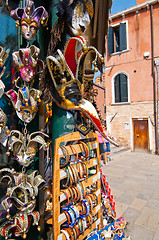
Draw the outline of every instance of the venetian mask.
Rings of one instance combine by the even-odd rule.
[[[49,136],[41,132],[35,132],[29,135],[27,135],[27,139],[21,132],[14,130],[10,133],[8,145],[10,150],[13,151],[14,156],[16,161],[21,165],[27,167],[29,166],[32,161],[34,161],[34,158],[38,149],[37,145],[39,142],[45,151],[48,147],[48,145],[45,141],[43,137],[47,137]]]
[[[17,8],[14,10],[12,10],[10,14],[11,16],[14,20],[18,20],[18,22],[16,22],[20,27],[21,25],[22,36],[27,40],[32,40],[36,37],[39,27],[40,23],[44,25],[45,25],[46,22],[48,17],[48,13],[47,12],[43,6],[37,7],[39,8],[34,9],[34,2],[30,0],[26,0],[24,8]]]
[[[15,90],[10,90],[4,94],[6,94],[6,95],[11,101],[16,111],[17,115],[23,122],[28,123],[32,121],[35,117],[38,110],[38,102],[42,101],[41,100],[40,98],[42,94],[43,93],[39,90],[33,89],[34,88],[29,89],[28,87],[24,87],[22,88],[18,88],[20,89],[16,92]]]
[[[2,49],[4,48],[0,46],[0,78],[1,79],[5,71],[6,67],[4,65],[5,60],[7,59],[8,55],[4,49]],[[5,85],[4,84],[1,80],[0,81],[0,98],[1,98],[4,92]]]
[[[13,60],[18,70],[19,72],[20,70],[20,75],[23,80],[23,81],[28,82],[28,83],[33,82],[35,75],[37,74],[41,75],[43,71],[44,66],[43,61],[38,58],[39,52],[40,54],[40,49],[33,45],[28,48],[22,48],[18,50],[20,51],[15,52],[12,54]]]
[[[53,100],[55,101],[58,106],[66,110],[78,110],[82,112],[86,117],[90,119],[96,130],[100,132],[104,138],[106,138],[109,142],[115,144],[113,145],[119,146],[114,141],[107,137],[102,126],[100,119],[96,110],[92,103],[84,99],[85,81],[93,81],[92,77],[95,72],[97,68],[97,61],[105,62],[104,60],[99,52],[95,48],[91,46],[87,47],[83,38],[81,37],[73,37],[68,40],[65,46],[63,54],[58,48],[56,55],[52,56],[48,56],[46,60],[49,71],[54,87],[54,91],[52,91]],[[87,56],[92,53],[96,56],[92,62],[92,65],[94,65],[94,69],[90,72],[86,67],[85,62]],[[77,51],[77,46],[80,42],[82,48],[80,55]],[[57,97],[57,93],[61,97],[60,102]]]
[[[38,221],[39,223],[40,216],[39,212],[35,211],[34,210],[36,206],[36,200],[35,198],[38,194],[39,190],[45,185],[45,181],[39,173],[35,170],[30,170],[25,173],[24,172],[20,173],[17,172],[13,169],[4,168],[0,170],[0,180],[1,184],[5,180],[7,184],[7,191],[6,196],[1,202],[3,209],[4,207],[3,213],[0,213],[0,235],[8,239],[13,235],[17,237],[21,237],[26,238],[26,233],[28,232],[31,225],[37,225],[37,230],[41,231],[38,225]]]
[[[36,70],[30,65],[23,67],[20,71],[20,75],[24,81],[29,82],[30,82],[34,79],[36,72]]]
[[[78,3],[76,6],[73,11],[71,25],[70,23],[69,28],[71,35],[76,36],[82,35],[85,31],[90,23],[90,16],[84,4],[85,3],[79,2]]]
[[[23,20],[22,18],[21,25],[21,29],[22,35],[25,39],[29,40],[33,40],[36,37],[37,33],[39,26],[38,28],[38,23],[34,20],[30,20],[29,18],[29,20],[24,18]]]

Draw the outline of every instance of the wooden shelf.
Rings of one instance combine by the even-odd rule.
[[[92,213],[97,216],[97,220],[88,228],[86,229],[84,233],[79,236],[78,239],[81,240],[85,238],[94,228],[98,227],[99,231],[102,227],[102,220],[101,215],[102,211],[101,204],[101,196],[100,173],[99,149],[97,138],[98,138],[95,133],[91,132],[85,137],[78,132],[73,132],[75,133],[68,134],[58,138],[55,141],[54,157],[53,170],[53,191],[52,201],[53,205],[52,218],[46,221],[53,225],[53,232],[54,240],[67,240],[63,233],[60,232],[61,226],[67,219],[64,213],[59,214],[61,210],[60,207],[60,202],[66,200],[65,194],[60,192],[60,181],[66,178],[67,175],[64,169],[60,169],[60,158],[64,156],[60,146],[64,145],[70,155],[74,155],[75,152],[80,153],[85,151],[83,143],[79,143],[79,141],[83,140],[88,143],[91,150],[94,149],[96,156],[84,162],[86,163],[88,169],[94,166],[96,170],[96,174],[89,176],[85,179],[82,180],[82,183],[85,188],[95,183],[96,183],[97,191],[93,193],[95,193],[97,197],[98,201],[98,205],[93,208]],[[75,204],[80,212],[80,205],[77,201]],[[71,143],[75,151],[71,150],[73,149],[66,143]]]

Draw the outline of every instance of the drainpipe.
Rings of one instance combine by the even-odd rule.
[[[153,5],[150,5],[150,9],[151,29],[151,46],[152,62],[152,70],[153,86],[153,99],[154,107],[153,105],[154,109],[154,120],[155,136],[155,154],[159,153],[158,152],[158,145],[157,130],[157,121],[156,106],[156,82],[155,78],[154,63],[154,44],[153,29]]]

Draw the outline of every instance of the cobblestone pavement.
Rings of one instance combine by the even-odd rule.
[[[121,216],[125,217],[128,224],[126,234],[128,236],[130,235],[132,240],[159,240],[159,156],[147,153],[141,152],[137,152],[125,151],[111,156],[112,160],[108,162],[108,166],[102,166],[102,169],[108,180],[113,194],[116,205],[117,218]]]

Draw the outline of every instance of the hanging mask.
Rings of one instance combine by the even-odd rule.
[[[10,13],[11,17],[15,20],[17,20],[17,27],[19,24],[21,28],[22,36],[27,40],[32,40],[36,37],[39,27],[40,23],[43,25],[45,25],[47,21],[48,15],[48,14],[44,7],[43,6],[37,7],[39,8],[34,9],[34,2],[30,0],[26,0],[24,8],[16,8],[16,9],[11,11]]]
[[[5,113],[4,113],[2,109],[0,109],[0,134],[4,128],[5,129],[7,121],[7,117]]]
[[[27,140],[26,137],[20,131],[14,130],[10,132],[8,144],[9,148],[13,153],[15,158],[20,165],[27,167],[31,164],[30,163],[34,161],[34,158],[38,149],[37,144],[41,144],[41,149],[42,147],[45,151],[47,149],[49,145],[46,142],[43,137],[41,137],[43,136],[48,137],[49,136],[41,132],[35,132],[29,135],[27,135]]]
[[[58,106],[66,110],[78,110],[84,113],[91,121],[94,126],[103,136],[105,138],[115,145],[118,145],[108,137],[105,135],[104,130],[100,121],[100,119],[95,108],[92,103],[84,99],[85,86],[87,86],[87,82],[88,80],[93,82],[94,73],[99,70],[97,68],[97,63],[98,59],[104,62],[104,60],[101,55],[93,46],[87,47],[83,38],[81,37],[75,37],[69,39],[66,44],[64,49],[64,53],[57,49],[57,55],[53,56],[48,56],[46,60],[50,75],[55,89],[52,93],[53,100],[55,101]],[[91,64],[94,65],[94,69],[90,71],[85,65],[85,61],[87,56],[92,53],[95,54],[95,57]],[[61,99],[60,102],[56,97],[58,93]],[[78,46],[79,42],[81,46],[81,50],[78,51]],[[54,94],[56,90],[57,94]]]
[[[39,52],[40,54],[40,49],[33,45],[28,48],[23,48],[18,50],[20,51],[12,53],[13,58],[13,62],[14,62],[17,68],[20,73],[20,75],[23,80],[24,81],[29,83],[33,81],[36,74],[42,74],[44,66],[43,61],[39,60],[38,58]]]
[[[40,98],[42,94],[42,92],[41,91],[33,88],[29,89],[29,87],[22,87],[24,88],[19,88],[17,92],[14,90],[10,90],[4,94],[6,94],[6,95],[11,101],[16,111],[17,115],[23,122],[28,123],[32,121],[35,117],[38,110],[38,102],[42,101],[41,100]]]
[[[5,62],[8,56],[8,55],[4,49],[2,49],[4,48],[0,46],[0,98],[1,98],[4,92],[5,85],[4,84],[1,80],[2,77],[5,71],[6,67],[4,66],[4,62]]]
[[[38,174],[38,171],[30,170],[26,173],[22,172],[23,173],[18,173],[13,170],[5,169],[0,170],[0,179],[1,183],[4,179],[8,179],[8,186],[7,190],[6,197],[1,203],[4,209],[3,214],[0,214],[0,234],[5,237],[5,240],[13,235],[17,237],[21,237],[26,238],[26,233],[28,232],[31,225],[38,225],[37,229],[40,230],[38,224],[40,217],[40,213],[34,210],[36,206],[36,202],[35,198],[38,194],[39,189],[45,185],[45,182],[41,175]]]
[[[62,0],[57,4],[58,11],[57,15],[62,18],[64,17],[67,23],[69,31],[72,36],[79,36],[83,34],[87,28],[90,23],[91,18],[92,20],[93,14],[93,2],[90,0]]]

